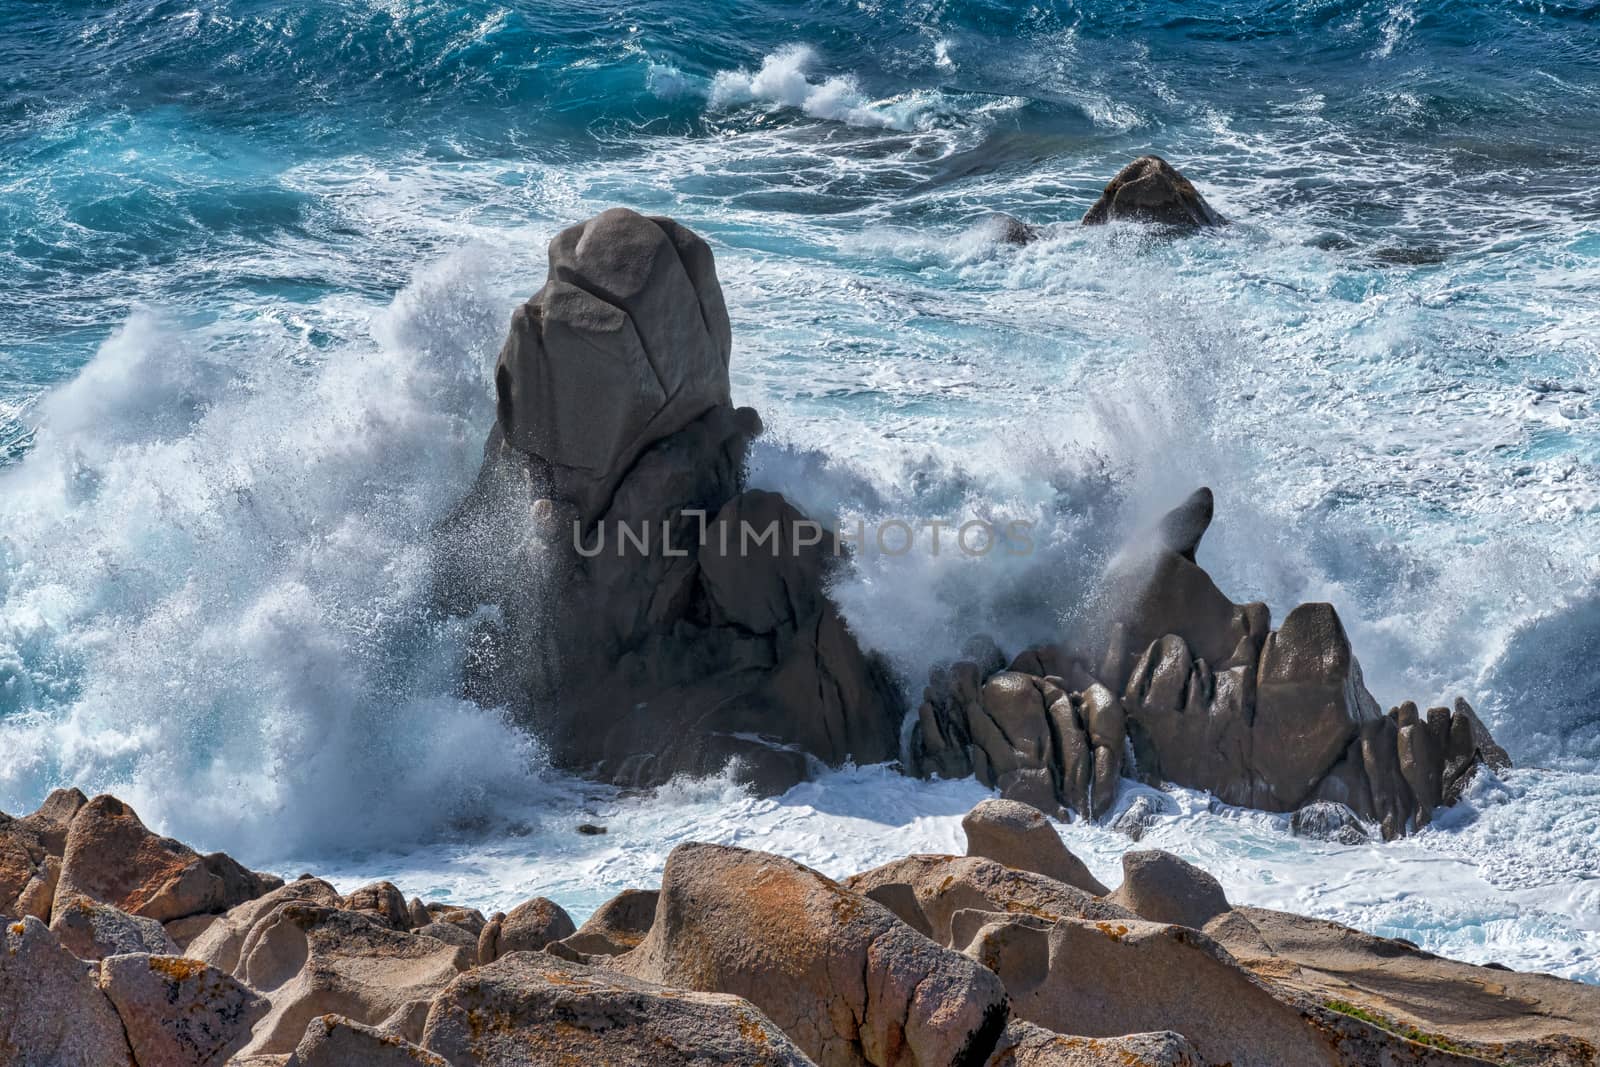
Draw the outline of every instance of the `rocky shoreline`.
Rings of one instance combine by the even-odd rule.
[[[1231,904],[1211,875],[1164,851],[1130,851],[1114,892],[1097,882],[1035,809],[1013,801],[986,799],[964,818],[968,855],[912,855],[837,882],[781,856],[712,844],[682,844],[669,855],[658,887],[625,891],[577,926],[557,902],[535,897],[494,914],[413,898],[384,881],[344,894],[309,873],[289,882],[151,833],[124,802],[63,789],[25,817],[0,816],[0,911],[7,917],[0,961],[0,1064],[4,1067],[320,1067],[742,1064],[1223,1067],[1600,1063],[1600,989],[1552,977],[1467,965],[1331,923]]]

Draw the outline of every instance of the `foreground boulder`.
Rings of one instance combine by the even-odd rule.
[[[780,792],[810,774],[810,758],[827,764],[887,762],[898,752],[899,693],[884,662],[863,652],[824,589],[835,561],[834,542],[777,494],[744,491],[748,444],[762,429],[756,412],[731,406],[728,374],[731,334],[711,251],[702,239],[672,221],[618,208],[564,231],[551,242],[547,283],[515,316],[496,370],[497,418],[473,493],[437,532],[439,597],[447,611],[471,616],[485,603],[500,605],[500,620],[480,625],[467,667],[467,694],[485,705],[507,705],[545,741],[554,764],[626,786],[659,784],[678,774],[710,774],[731,766],[739,778],[765,792]]]
[[[223,1064],[248,1041],[252,1026],[267,1012],[267,1002],[233,978],[201,962],[176,956],[155,956],[143,953],[109,957],[100,966],[100,985],[116,1008],[139,1066],[206,1067]]]
[[[4,944],[0,951],[0,1062],[9,1067],[133,1067],[134,1062],[118,1013],[97,986],[84,964],[66,951],[37,917],[30,916],[4,926]]]
[[[1028,916],[962,912],[956,933],[969,939],[965,951],[1005,981],[1015,1016],[1053,1031],[1089,1037],[1113,1037],[1140,1032],[1170,1030],[1181,1034],[1206,1062],[1243,1067],[1317,1066],[1364,1067],[1368,1064],[1462,1064],[1474,1061],[1436,1052],[1350,1019],[1352,1034],[1326,1033],[1297,1003],[1276,996],[1271,988],[1238,966],[1222,948],[1202,934],[1187,928],[1138,920],[1115,923],[1063,919],[1052,922]]]
[[[1117,173],[1081,220],[1084,225],[1097,225],[1116,220],[1144,222],[1187,227],[1212,227],[1225,225],[1227,220],[1211,207],[1190,181],[1161,157],[1146,155],[1134,160]]]
[[[1003,793],[1045,809],[1057,806],[1097,818],[1112,811],[1127,749],[1144,781],[1206,789],[1228,803],[1282,812],[1323,804],[1341,805],[1391,838],[1425,825],[1439,806],[1455,802],[1479,768],[1502,769],[1510,762],[1465,700],[1421,714],[1409,701],[1383,714],[1369,691],[1339,615],[1329,603],[1300,604],[1273,631],[1267,605],[1232,603],[1195,560],[1215,507],[1210,491],[1202,488],[1113,560],[1075,630],[1059,643],[1025,650],[1005,670],[999,650],[975,642],[964,660],[932,670],[911,736],[911,769],[925,775],[972,775]]]
[[[995,1044],[1007,1018],[1005,990],[994,974],[923,937],[876,902],[790,860],[725,846],[690,844],[673,849],[665,867],[655,921],[639,948],[611,960],[610,967],[640,979],[697,991],[729,993],[747,998],[822,1067],[904,1064],[949,1065],[981,1062]]]
[[[342,906],[342,899],[332,884],[306,875],[261,897],[231,909],[192,941],[184,954],[208,963],[227,973],[234,973],[239,964],[241,952],[258,924],[282,904],[297,902],[335,908]]]
[[[155,920],[131,915],[109,906],[77,896],[56,908],[50,927],[66,949],[82,960],[99,960],[109,956],[131,953],[144,953],[156,955],[178,955],[179,948],[160,923]]]
[[[458,1067],[529,1067],[557,1063],[604,1063],[627,1067],[672,1067],[693,1064],[743,1064],[797,1067],[810,1062],[782,1031],[746,1000],[734,996],[669,989],[620,974],[582,966],[541,953],[514,952],[456,979],[436,1000],[427,1019],[423,1045]]]

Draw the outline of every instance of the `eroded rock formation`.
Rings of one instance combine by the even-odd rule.
[[[1479,766],[1503,769],[1510,761],[1464,699],[1423,714],[1409,701],[1384,714],[1365,686],[1361,669],[1335,609],[1326,603],[1301,604],[1273,631],[1265,604],[1233,604],[1194,559],[1214,509],[1210,490],[1201,489],[1113,563],[1083,627],[1064,643],[1025,650],[1008,665],[992,642],[974,641],[961,661],[931,673],[911,739],[912,768],[924,774],[974,775],[1003,794],[1050,811],[1100,816],[1110,810],[1122,774],[1209,790],[1225,802],[1281,812],[1330,803],[1341,805],[1393,837],[1426,824],[1437,807],[1454,802]]]
[[[711,251],[700,238],[672,221],[615,208],[556,236],[546,285],[516,313],[496,370],[498,409],[482,472],[471,496],[439,533],[442,593],[449,610],[469,615],[484,604],[498,604],[501,618],[481,626],[468,670],[468,692],[485,703],[507,705],[544,740],[556,765],[624,785],[649,785],[681,773],[713,773],[729,763],[760,790],[781,791],[807,775],[808,761],[873,763],[895,758],[903,703],[882,662],[862,651],[824,590],[835,547],[780,495],[744,489],[745,451],[762,426],[755,411],[731,406],[728,380],[731,334]]]

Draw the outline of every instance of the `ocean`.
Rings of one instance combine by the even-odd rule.
[[[1600,982],[1600,5],[1474,0],[1223,0],[1195,3],[808,2],[489,3],[437,0],[63,0],[0,6],[0,810],[27,811],[58,784],[118,793],[160,831],[290,876],[311,869],[346,889],[385,876],[411,894],[497,909],[543,892],[580,917],[621,887],[652,885],[672,844],[695,838],[772,849],[839,876],[914,850],[962,850],[959,816],[986,793],[973,782],[913,782],[884,767],[846,768],[766,800],[715,779],[633,796],[550,772],[535,739],[459,696],[465,621],[433,611],[427,534],[468,489],[493,415],[492,365],[512,309],[542,284],[546,241],[559,229],[616,203],[676,217],[712,242],[734,326],[733,396],[764,416],[750,477],[825,518],[1030,517],[1037,550],[1026,558],[863,552],[833,590],[860,639],[888,655],[910,687],[979,630],[1014,652],[1068,620],[1120,541],[1201,484],[1216,491],[1217,517],[1198,557],[1235,601],[1335,603],[1379,702],[1471,700],[1519,765],[1401,843],[1341,846],[1291,837],[1285,820],[1177,790],[1144,841],[1207,865],[1236,901],[1307,911],[1459,957]],[[1076,222],[1119,166],[1147,151],[1178,165],[1234,225],[1188,238]],[[1114,884],[1127,837],[1081,822],[1062,831],[1100,877]],[[1021,248],[998,241],[991,210],[1038,225],[1042,239]],[[1126,781],[1120,805],[1155,791]]]

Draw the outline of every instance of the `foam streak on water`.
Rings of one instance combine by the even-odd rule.
[[[1219,514],[1199,557],[1234,599],[1337,604],[1380,701],[1472,699],[1523,768],[1403,844],[1346,849],[1295,842],[1274,817],[1214,811],[1190,795],[1149,840],[1207,863],[1240,900],[1306,909],[1457,954],[1593,979],[1600,868],[1593,812],[1600,750],[1599,595],[1600,206],[1593,191],[1600,89],[1592,6],[1474,2],[1145,5],[882,4],[654,2],[172,3],[120,0],[0,11],[0,527],[0,809],[27,809],[58,783],[119,791],[163,831],[264,864],[295,864],[495,905],[542,887],[580,911],[622,885],[650,883],[671,843],[696,836],[773,847],[840,874],[916,847],[959,848],[956,819],[979,795],[972,783],[919,784],[867,768],[759,802],[714,783],[631,800],[543,773],[536,742],[457,697],[463,623],[433,613],[426,534],[469,484],[492,412],[489,370],[511,308],[537,287],[554,230],[617,202],[677,216],[713,241],[735,326],[734,390],[771,428],[753,456],[753,478],[827,517],[1030,518],[1039,550],[1026,558],[863,554],[835,591],[852,625],[913,681],[978,628],[1016,649],[1069,617],[1119,538],[1196,487],[1213,486]],[[1075,222],[1118,165],[1153,148],[1187,171],[1234,226],[1185,240]],[[1075,825],[1071,841],[1107,876],[1125,839]],[[1000,246],[982,215],[998,208],[1038,225],[1040,241]],[[614,828],[603,840],[575,839],[567,826],[586,807]]]

